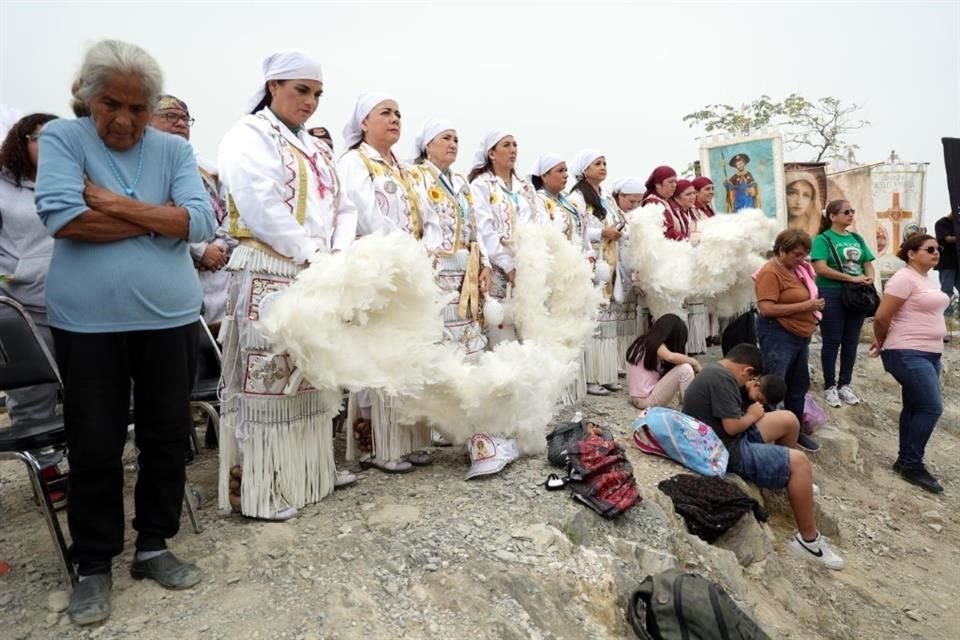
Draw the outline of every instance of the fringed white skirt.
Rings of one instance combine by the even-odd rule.
[[[237,464],[242,467],[241,511],[244,515],[269,519],[287,506],[297,508],[318,501],[333,491],[336,475],[333,447],[332,419],[340,407],[329,399],[337,394],[325,394],[311,386],[297,374],[288,354],[274,352],[272,345],[255,329],[262,303],[270,294],[285,289],[304,267],[248,246],[239,246],[234,250],[227,268],[230,274],[225,317],[219,334],[223,346],[219,492],[219,507],[229,509],[230,469]]]

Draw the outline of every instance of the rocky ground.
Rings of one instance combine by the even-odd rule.
[[[438,449],[434,466],[400,477],[365,471],[358,484],[302,511],[299,517],[285,524],[254,522],[215,510],[216,459],[207,451],[187,471],[202,496],[202,534],[193,534],[186,517],[172,547],[182,557],[196,560],[207,576],[197,589],[176,593],[128,577],[128,552],[114,566],[114,614],[106,624],[82,630],[71,627],[64,611],[67,599],[46,529],[19,464],[0,462],[0,558],[12,566],[0,581],[0,636],[13,640],[29,638],[326,639],[378,638],[565,639],[632,638],[624,622],[625,599],[634,585],[646,575],[677,564],[707,574],[725,585],[775,638],[898,638],[946,640],[959,637],[960,568],[960,346],[948,346],[944,381],[947,408],[928,450],[929,465],[948,490],[934,497],[903,482],[889,470],[896,453],[899,388],[863,346],[854,384],[866,402],[830,412],[831,424],[821,432],[822,452],[812,456],[823,495],[818,499],[821,527],[848,562],[845,571],[833,572],[786,554],[785,541],[794,529],[783,496],[770,492],[759,495],[773,515],[766,526],[747,516],[714,547],[688,534],[656,484],[683,469],[626,447],[644,496],[643,503],[616,522],[604,522],[560,492],[548,493],[539,486],[551,470],[543,458],[522,458],[496,477],[465,482],[466,458],[460,450]],[[589,400],[582,411],[628,442],[634,412],[622,396]],[[129,510],[134,475],[127,476]]]

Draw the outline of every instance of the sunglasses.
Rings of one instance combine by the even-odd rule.
[[[924,247],[919,250],[921,250],[926,252],[929,254],[939,254],[940,252],[940,248],[935,246],[927,246],[929,247]]]
[[[854,215],[856,210],[852,209],[846,209],[838,212],[839,214],[844,215]]]

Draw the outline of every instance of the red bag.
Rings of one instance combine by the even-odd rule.
[[[567,451],[569,459],[567,486],[573,490],[573,497],[606,518],[615,518],[642,500],[632,472],[632,467],[626,458],[624,450],[613,439],[606,429],[602,435],[587,433],[581,439],[570,445]]]

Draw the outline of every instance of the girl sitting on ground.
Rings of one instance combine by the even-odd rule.
[[[631,344],[626,353],[626,364],[627,381],[632,403],[635,407],[643,409],[655,406],[666,406],[678,395],[682,398],[687,387],[702,367],[697,360],[685,354],[688,330],[683,320],[675,314],[666,314],[657,319],[647,334],[639,337]]]

